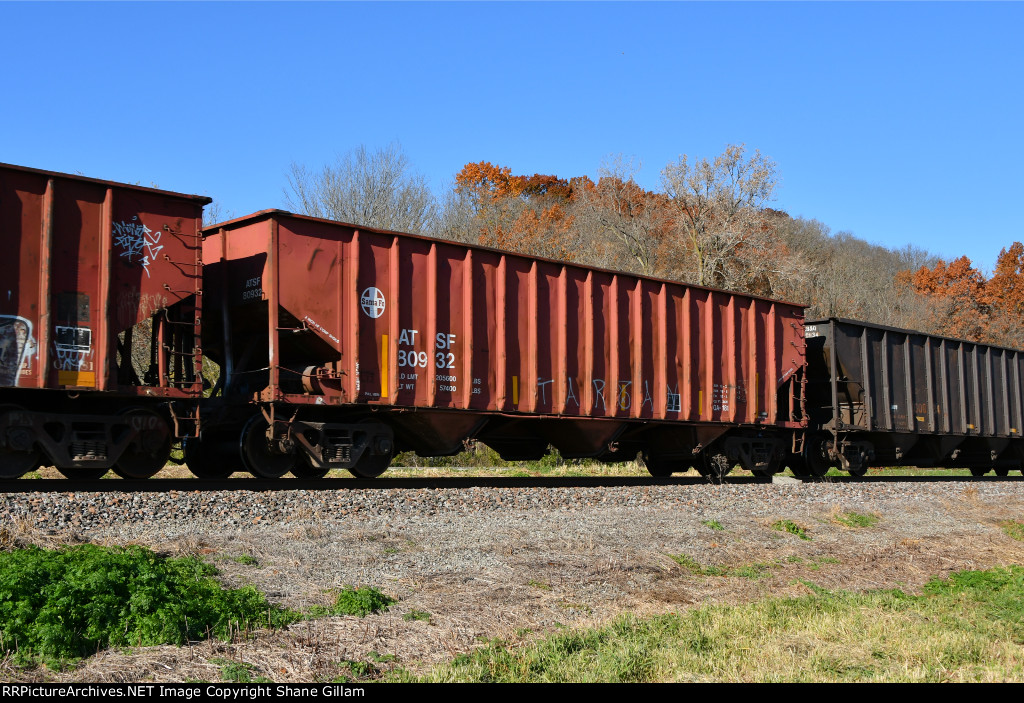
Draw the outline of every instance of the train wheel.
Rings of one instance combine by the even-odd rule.
[[[970,470],[972,476],[979,477],[983,476],[987,474],[989,470],[988,468],[980,467],[971,467]]]
[[[769,462],[765,466],[765,468],[758,468],[750,469],[752,475],[758,478],[770,478],[776,474],[784,470],[783,458],[773,456]]]
[[[823,478],[831,467],[831,461],[828,455],[827,446],[827,437],[820,435],[812,435],[805,440],[804,451],[804,459],[808,476]]]
[[[76,480],[94,480],[99,479],[106,475],[109,469],[105,468],[79,468],[69,467],[71,468],[56,467],[58,472],[69,479]]]
[[[807,468],[806,462],[802,456],[794,454],[787,454],[786,464],[795,477],[802,478],[810,477],[810,473]]]
[[[184,440],[184,458],[189,469],[197,478],[207,480],[215,480],[228,478],[237,469],[240,462],[240,456],[234,449],[235,445],[225,438],[214,435],[208,435],[205,439],[201,437],[189,437]]]
[[[665,459],[652,454],[648,451],[643,451],[642,456],[644,464],[651,476],[656,477],[668,477],[677,472],[681,472],[686,470],[686,466],[682,462]]]
[[[389,466],[392,458],[391,455],[372,455],[368,453],[364,453],[355,466],[348,469],[351,474],[358,478],[376,478],[383,474]]]
[[[146,479],[154,475],[164,467],[169,459],[171,448],[171,434],[166,422],[157,413],[144,409],[134,409],[121,413],[123,417],[138,434],[118,459],[112,469],[119,476],[126,479]]]
[[[376,478],[383,474],[390,465],[394,451],[393,441],[379,436],[374,447],[377,453],[371,453],[370,448],[366,449],[357,461],[355,466],[348,469],[351,474],[358,478]],[[370,425],[377,424],[372,421],[367,421],[363,424]]]
[[[280,478],[290,471],[296,465],[298,458],[294,452],[284,453],[272,451],[267,439],[266,432],[268,424],[262,413],[252,416],[243,429],[240,442],[241,458],[246,469],[255,476],[261,478]]]
[[[0,479],[15,479],[34,469],[38,466],[40,458],[40,451],[35,447],[30,429],[15,426],[4,429],[5,436],[0,448]],[[0,410],[0,426],[8,425],[5,416],[13,412],[19,412],[20,408],[13,406],[6,406]]]
[[[26,451],[14,449],[9,445],[0,449],[0,479],[16,479],[38,467],[40,459],[40,453],[34,446]]]
[[[301,479],[317,479],[325,477],[329,472],[330,468],[315,468],[303,461],[297,461],[295,465],[291,468],[291,472],[294,477]]]
[[[38,450],[34,449],[27,452],[12,450],[8,448],[2,448],[0,451],[0,479],[16,479],[33,470],[39,465],[39,454]]]
[[[996,475],[1000,477],[1005,477],[1009,475],[1009,467],[998,467],[994,469]]]
[[[869,467],[863,463],[859,468],[852,468],[848,470],[849,476],[858,478],[864,476],[867,474]]]

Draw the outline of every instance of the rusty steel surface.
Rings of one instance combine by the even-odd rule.
[[[0,164],[0,231],[5,250],[0,260],[0,386],[23,389],[66,389],[178,397],[197,396],[201,386],[194,380],[183,382],[182,365],[201,362],[193,348],[200,332],[199,304],[202,272],[200,237],[202,207],[211,199],[65,174]],[[119,354],[126,332],[184,300],[191,300],[182,320],[162,319],[154,322],[160,335],[180,340],[179,348],[160,345],[159,354],[183,357],[177,360],[165,358],[157,378],[136,380]],[[184,332],[167,329],[185,324]]]
[[[828,394],[836,428],[847,429],[1021,438],[1024,403],[1024,351],[1010,349],[846,320],[831,319],[807,322],[808,343],[825,365],[829,383],[836,389]]]
[[[228,375],[226,395],[245,394],[262,401],[368,408],[444,409],[507,415],[800,428],[807,424],[801,408],[804,359],[803,306],[546,260],[457,243],[346,225],[277,211],[266,211],[208,228],[204,233],[207,305],[224,313],[207,321],[210,347],[226,337],[233,349],[218,349]]]

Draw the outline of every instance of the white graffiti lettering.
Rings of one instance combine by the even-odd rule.
[[[55,330],[54,353],[54,368],[65,371],[81,371],[88,368],[89,360],[92,355],[91,336],[91,329],[86,327],[56,326]]]
[[[553,383],[553,379],[549,379],[545,381],[539,378],[538,381],[538,386],[541,390],[541,403],[545,404],[548,402],[546,398],[546,386]]]
[[[53,365],[55,369],[66,371],[81,371],[86,367],[91,355],[91,350],[87,351],[62,348],[55,345],[55,359]]]
[[[132,326],[138,321],[148,318],[158,311],[165,309],[168,305],[168,298],[164,295],[143,293],[137,290],[126,290],[119,293],[117,299],[117,307],[119,319],[123,326]]]
[[[150,274],[149,267],[164,246],[159,244],[162,234],[159,230],[154,232],[138,221],[137,216],[132,218],[131,222],[122,221],[113,223],[112,236],[116,245],[122,249],[120,256],[126,258],[131,263],[139,263],[149,278]]]
[[[678,392],[678,385],[674,388],[670,387],[667,388],[667,399],[666,412],[681,412],[681,396]]]
[[[569,400],[571,400],[576,404],[577,408],[580,406],[577,396],[575,394],[573,387],[573,379],[571,376],[568,380],[568,384],[566,404],[568,405]]]

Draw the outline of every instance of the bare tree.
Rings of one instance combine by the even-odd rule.
[[[475,225],[476,209],[473,194],[450,185],[445,191],[439,213],[429,234],[436,237],[469,244],[474,244],[478,242],[479,235]]]
[[[685,154],[677,162],[668,164],[662,173],[663,186],[674,207],[676,230],[692,264],[692,278],[698,285],[715,286],[744,286],[731,275],[730,266],[742,254],[762,258],[769,257],[771,222],[763,216],[762,210],[773,197],[777,183],[774,162],[757,151],[748,159],[743,145],[729,145],[724,152],[713,160],[699,159],[691,163]]]
[[[799,275],[789,277],[786,285],[777,291],[779,296],[810,305],[809,317],[846,317],[892,326],[928,329],[928,320],[934,316],[935,304],[916,293],[901,280],[900,272],[905,274],[924,266],[932,267],[937,260],[923,250],[910,246],[895,250],[869,243],[846,232],[831,233],[829,227],[819,221],[785,217],[780,220],[776,232],[779,247],[786,252],[786,258],[799,262],[803,270]]]
[[[216,200],[204,207],[203,216],[203,227],[208,227],[214,224],[224,222],[234,217],[233,212],[226,209]]]
[[[317,171],[296,163],[291,165],[286,192],[286,207],[302,214],[384,229],[419,233],[431,230],[437,217],[436,201],[424,176],[412,170],[407,157],[396,142],[371,153],[362,145],[338,158],[333,165],[326,165]]]
[[[657,253],[663,241],[665,223],[664,197],[646,191],[637,184],[634,177],[640,167],[640,163],[619,155],[605,159],[598,171],[598,181],[595,186],[579,188],[578,205],[586,223],[602,233],[624,251],[630,270],[645,275],[653,275],[658,267]]]

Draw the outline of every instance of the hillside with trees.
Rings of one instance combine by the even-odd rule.
[[[482,161],[465,165],[440,197],[431,192],[424,177],[413,170],[401,148],[394,144],[372,153],[363,146],[317,170],[294,164],[288,178],[286,207],[300,213],[381,228],[418,233],[534,255],[808,304],[810,317],[843,317],[1024,349],[1024,244],[1012,242],[1000,252],[994,273],[988,278],[964,256],[948,263],[915,246],[891,248],[867,242],[848,232],[834,232],[824,223],[771,208],[778,185],[778,166],[769,158],[742,145],[730,145],[714,159],[683,156],[661,169],[661,189],[650,191],[637,184],[638,162],[622,157],[606,160],[594,177],[514,174],[509,167]]]

